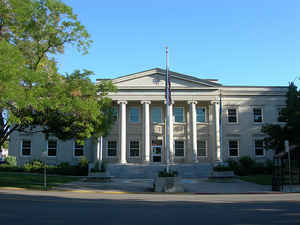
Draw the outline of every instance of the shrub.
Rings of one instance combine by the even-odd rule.
[[[6,165],[7,164],[10,166],[15,166],[16,167],[17,166],[17,162],[16,157],[12,156],[7,156],[5,160],[6,161]]]
[[[220,165],[216,166],[212,169],[217,172],[226,171],[232,171],[232,168],[229,166]]]
[[[81,156],[83,157],[80,157],[79,162],[79,167],[82,168],[88,168],[88,164],[89,162],[85,156]]]
[[[178,173],[177,171],[171,171],[171,169],[168,173],[165,168],[163,171],[159,171],[158,176],[159,177],[175,177],[179,174]]]
[[[105,161],[102,161],[101,165],[100,172],[106,172],[106,165]]]
[[[43,166],[43,162],[42,162],[38,160],[33,160],[35,161],[29,162],[24,164],[24,170],[27,172],[34,172],[32,173],[38,172],[42,172]]]

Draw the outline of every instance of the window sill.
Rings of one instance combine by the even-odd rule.
[[[264,155],[255,155],[256,158],[263,158],[267,156]]]

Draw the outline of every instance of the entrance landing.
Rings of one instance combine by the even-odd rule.
[[[167,166],[164,164],[124,164],[126,165],[120,164],[107,164],[107,170],[109,175],[117,178],[140,179],[154,179],[157,175],[159,171],[163,171]],[[212,165],[209,163],[199,163],[195,164],[173,164],[169,165],[170,170],[177,171],[179,176],[183,178],[205,178],[209,177],[212,171]]]

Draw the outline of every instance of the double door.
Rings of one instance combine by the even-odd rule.
[[[152,162],[161,162],[162,160],[162,140],[152,140],[152,147],[151,145],[152,153]]]

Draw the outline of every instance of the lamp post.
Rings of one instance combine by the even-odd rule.
[[[46,165],[47,155],[47,151],[43,151],[42,154],[42,155],[44,159],[44,190],[47,190],[47,182],[46,177],[47,179],[46,172]]]

